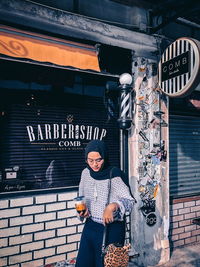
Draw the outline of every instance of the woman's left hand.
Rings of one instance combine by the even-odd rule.
[[[103,221],[104,225],[107,224],[112,223],[114,220],[113,216],[113,212],[117,210],[119,207],[117,203],[109,203],[111,204],[107,205],[104,211],[103,216]]]

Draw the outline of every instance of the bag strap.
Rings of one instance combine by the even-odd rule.
[[[108,188],[108,194],[106,206],[108,205],[110,201],[111,189],[111,182],[113,170],[114,169],[113,167],[110,171],[109,179]],[[105,225],[103,234],[102,249],[102,254],[105,253],[105,249],[106,245],[105,242],[106,244],[106,236],[107,228]]]
[[[112,175],[114,167],[110,170],[110,173],[108,187],[108,191],[107,204],[105,205],[108,205],[110,201],[111,191],[111,183]],[[106,227],[105,225],[103,234],[102,249],[102,254],[105,254],[106,242],[106,237],[107,229],[107,225]],[[125,217],[125,223],[126,231],[128,231],[127,221],[126,220],[126,214]]]
[[[105,205],[108,205],[110,201],[111,193],[111,183],[112,175],[114,167],[110,170],[109,180],[108,187],[108,191],[107,204]]]

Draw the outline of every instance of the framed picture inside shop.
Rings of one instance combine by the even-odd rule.
[[[50,189],[61,188],[70,188],[78,186],[82,169],[86,166],[84,159],[84,149],[88,142],[93,139],[97,139],[104,140],[109,146],[110,162],[119,167],[119,131],[116,119],[108,119],[108,112],[103,97],[99,97],[80,94],[70,94],[68,93],[56,94],[50,91],[44,92],[25,90],[8,90],[1,93],[0,140],[0,149],[1,153],[0,166],[0,193]]]

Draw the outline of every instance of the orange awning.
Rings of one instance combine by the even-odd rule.
[[[91,70],[95,71],[100,72],[100,71],[96,47],[89,45],[68,41],[52,37],[29,32],[23,31],[13,28],[0,25],[0,58],[16,59],[23,62],[25,58],[34,62],[47,63],[53,64],[57,66],[70,67],[82,70]]]

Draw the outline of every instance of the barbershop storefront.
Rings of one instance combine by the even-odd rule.
[[[1,192],[25,191],[60,187],[73,187],[78,185],[81,171],[84,167],[84,148],[89,141],[95,139],[105,140],[110,146],[110,159],[113,164],[119,165],[119,131],[117,123],[118,96],[116,88],[108,94],[105,89],[107,78],[97,74],[100,72],[97,54],[94,47],[72,43],[61,42],[61,40],[54,39],[47,42],[43,36],[34,35],[8,28],[2,27],[1,34],[4,44],[2,51],[1,70],[1,130]],[[90,68],[90,73],[70,70],[71,66],[64,70],[60,64],[69,64],[83,68]],[[57,51],[62,53],[62,59],[52,54]],[[56,62],[58,68],[52,68],[53,61]],[[48,54],[43,52],[46,43]],[[108,101],[112,108],[108,108]],[[42,54],[36,54],[38,50]],[[44,60],[51,61],[48,63]],[[35,59],[44,61],[36,61]]]
[[[7,192],[60,187],[70,187],[77,186],[80,178],[80,172],[85,167],[84,158],[84,148],[89,141],[95,139],[105,140],[109,144],[111,161],[117,166],[119,163],[119,132],[116,121],[112,120],[109,121],[106,107],[103,101],[103,96],[99,97],[85,94],[72,94],[65,92],[60,93],[49,91],[46,92],[35,89],[30,91],[29,88],[20,90],[17,88],[3,90],[1,101],[1,105],[3,106],[1,118],[1,188],[2,192]],[[103,95],[104,88],[103,85],[100,89]]]
[[[0,163],[0,245],[0,266],[40,266],[76,257],[83,225],[77,218],[73,200],[77,195],[77,190],[81,172],[84,167],[84,148],[91,139],[103,139],[109,146],[109,157],[112,165],[124,167],[124,147],[129,148],[129,160],[125,158],[129,168],[129,180],[133,193],[137,200],[129,225],[131,240],[136,253],[140,257],[135,258],[137,265],[152,265],[168,262],[170,248],[199,241],[199,228],[191,221],[199,216],[200,199],[198,194],[199,190],[198,169],[195,164],[195,175],[190,165],[198,163],[198,141],[199,131],[198,124],[199,120],[198,99],[169,100],[160,90],[157,85],[157,63],[142,57],[133,58],[130,50],[113,47],[110,51],[104,46],[89,45],[1,26],[0,67],[1,76],[0,87],[0,124],[1,128],[0,139],[1,154]],[[134,91],[135,89],[133,128],[128,133],[129,137],[124,138],[117,122],[119,105],[118,75],[126,72],[134,74]],[[182,85],[190,79],[184,68],[181,81],[172,76],[173,82],[163,81],[168,95],[177,93],[173,85]],[[197,105],[190,118],[190,109],[185,102]],[[168,61],[169,52],[163,60]],[[117,68],[117,63],[122,66],[122,70]],[[113,67],[114,72],[109,72],[109,67]],[[102,61],[102,52],[106,55]],[[171,199],[169,198],[169,182]]]
[[[73,200],[77,195],[77,190],[81,172],[85,166],[84,157],[84,149],[87,143],[93,139],[103,140],[108,144],[111,165],[120,166],[120,132],[117,121],[118,117],[118,91],[116,85],[118,75],[106,75],[101,73],[98,60],[97,51],[95,47],[26,32],[2,26],[0,30],[2,43],[0,68],[1,75],[0,88],[0,120],[1,132],[0,145],[1,149],[0,170],[1,226],[0,233],[1,247],[0,252],[1,266],[13,266],[17,264],[24,266],[29,263],[33,266],[38,266],[75,257],[76,255],[83,225],[77,218]],[[111,88],[105,85],[109,81]]]

